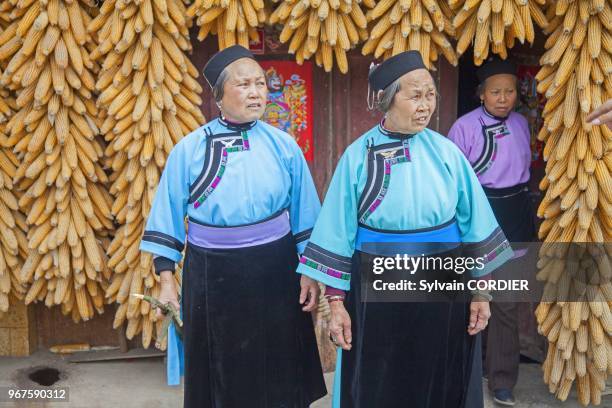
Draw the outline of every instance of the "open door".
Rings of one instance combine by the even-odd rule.
[[[530,171],[531,175],[529,186],[531,200],[535,215],[543,194],[539,189],[539,183],[544,176],[545,164],[542,157],[543,143],[537,140],[537,135],[542,125],[542,111],[545,101],[542,95],[537,94],[535,76],[540,67],[538,61],[544,50],[543,43],[544,37],[541,31],[533,47],[523,46],[514,48],[509,56],[517,63],[519,82],[519,101],[516,111],[524,115],[528,121],[531,135],[531,147],[532,159]],[[545,351],[546,341],[537,331],[537,324],[534,314],[537,303],[521,303],[519,307],[519,328],[521,347],[521,354],[533,360],[543,362],[545,358]],[[473,62],[472,50],[470,48],[461,58],[459,64],[459,73],[457,107],[457,116],[459,117],[471,111],[481,105],[476,90],[479,82],[476,75],[477,68]],[[539,229],[539,221],[536,217],[535,224]],[[533,236],[533,240],[537,241],[537,236]]]

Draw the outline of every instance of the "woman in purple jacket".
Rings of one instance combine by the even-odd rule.
[[[451,128],[448,136],[462,151],[472,165],[503,231],[515,250],[518,244],[531,241],[535,232],[532,211],[528,191],[531,157],[529,128],[526,119],[514,110],[518,97],[516,67],[512,62],[495,59],[486,63],[476,72],[480,83],[478,92],[482,105],[458,119]],[[491,318],[488,331],[486,369],[489,381],[488,385],[494,396],[495,401],[504,405],[514,405],[513,389],[517,381],[520,352],[519,345],[516,303],[492,301],[491,306]],[[514,251],[519,256],[526,251]],[[513,267],[511,262],[507,267]]]

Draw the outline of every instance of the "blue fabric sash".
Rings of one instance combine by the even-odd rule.
[[[355,247],[359,251],[374,255],[391,256],[398,254],[405,254],[411,256],[431,255],[446,252],[456,248],[461,245],[461,235],[456,221],[453,219],[437,227],[408,231],[385,231],[373,229],[362,224],[358,229]]]

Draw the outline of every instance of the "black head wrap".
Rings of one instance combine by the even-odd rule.
[[[239,45],[234,45],[218,52],[211,57],[205,66],[203,72],[205,78],[211,87],[212,89],[223,69],[236,60],[243,58],[248,58],[255,59],[252,53],[247,49]]]
[[[476,73],[479,81],[482,83],[488,78],[494,75],[501,74],[506,74],[517,75],[517,68],[515,63],[511,61],[507,60],[503,60],[498,58],[493,58],[486,62],[478,69]]]
[[[368,79],[371,87],[373,91],[383,90],[392,83],[403,75],[411,71],[419,69],[427,69],[423,61],[421,54],[417,51],[411,50],[396,55],[384,61],[370,72]]]

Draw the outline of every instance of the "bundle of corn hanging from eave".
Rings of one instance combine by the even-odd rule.
[[[5,147],[6,138],[6,122],[16,108],[15,101],[7,89],[0,88],[0,315],[8,311],[11,300],[23,300],[27,290],[25,285],[20,282],[19,272],[27,253],[27,240],[24,232],[27,228],[24,215],[19,211],[18,200],[13,185],[13,178],[20,162],[10,149]]]
[[[148,348],[154,335],[154,312],[149,304],[130,294],[142,294],[158,297],[160,288],[152,267],[152,256],[138,251],[146,220],[151,208],[159,179],[169,153],[180,139],[204,123],[204,118],[199,108],[201,101],[199,94],[202,90],[196,79],[198,72],[185,53],[191,49],[188,33],[189,21],[185,16],[184,6],[180,0],[106,0],[100,9],[100,13],[88,26],[89,32],[98,37],[99,45],[92,54],[103,66],[95,87],[101,93],[96,103],[106,116],[100,130],[108,143],[106,151],[109,166],[112,170],[110,192],[114,199],[110,210],[119,226],[108,249],[108,267],[114,272],[106,292],[107,301],[119,303],[113,326],[118,329],[127,320],[126,336],[130,339],[142,332],[142,345]]]
[[[441,53],[452,65],[456,65],[458,61],[454,49],[447,36],[452,37],[456,34],[451,22],[454,15],[446,2],[435,0],[381,0],[376,5],[367,15],[368,21],[377,21],[371,25],[368,39],[363,46],[362,51],[363,55],[373,54],[375,58],[387,58],[407,50],[419,50],[428,69],[434,69],[434,64]]]
[[[12,191],[13,186],[11,174],[16,172],[18,160],[10,150],[0,147],[0,214],[0,268],[0,315],[8,311],[10,303],[15,300],[22,301],[25,297],[28,288],[21,282],[19,272],[28,251],[26,234],[27,228],[24,215],[19,211],[17,198]]]
[[[19,162],[11,150],[5,147],[7,139],[6,132],[6,123],[16,110],[15,98],[9,90],[0,86],[0,210],[1,214],[0,219],[0,315],[8,311],[9,305],[16,300],[23,300],[27,288],[20,282],[19,274],[27,249],[27,241],[24,233],[27,229],[24,216],[19,211],[17,198],[13,188],[13,179]],[[14,7],[10,2],[2,2],[0,6],[0,34],[2,34],[11,21],[10,14]],[[7,62],[0,63],[0,68],[4,68]]]
[[[544,367],[544,380],[560,400],[566,400],[575,381],[577,385],[578,400],[583,405],[599,405],[608,374],[612,374],[612,270],[611,264],[612,248],[608,243],[612,235],[612,151],[612,131],[606,126],[592,126],[585,122],[586,115],[612,96],[612,10],[607,0],[563,0],[549,5],[546,18],[550,21],[547,30],[546,52],[541,59],[542,67],[537,75],[538,91],[548,98],[543,111],[544,125],[537,137],[545,143],[546,175],[539,186],[546,192],[537,214],[544,219],[538,235],[546,242],[540,252],[538,279],[546,282],[543,300],[536,311],[540,332],[548,338],[549,348]]]
[[[538,280],[546,281],[543,300],[536,309],[539,333],[546,337],[549,343],[546,359],[543,365],[544,379],[550,390],[560,401],[565,401],[568,397],[574,382],[577,382],[578,400],[583,405],[600,405],[608,374],[612,373],[611,358],[612,313],[610,309],[611,304],[608,300],[612,295],[610,260],[611,253],[600,243],[557,243],[550,245],[545,244],[540,254]]]
[[[249,40],[259,41],[257,29],[265,23],[267,15],[263,0],[195,0],[187,10],[187,17],[192,18],[197,16],[196,23],[200,28],[198,34],[198,40],[203,41],[210,33],[217,36],[219,50],[238,44],[246,48],[249,48]]]
[[[534,23],[543,28],[547,26],[548,22],[541,8],[547,0],[449,0],[450,6],[455,12],[453,24],[457,31],[457,52],[460,56],[473,44],[474,63],[479,66],[492,53],[499,55],[502,59],[506,59],[509,49],[513,48],[517,39],[522,44],[526,41],[532,45],[535,36]]]
[[[289,53],[295,54],[296,61],[300,64],[314,56],[317,65],[323,67],[326,72],[330,72],[334,64],[334,59],[339,70],[343,73],[348,72],[348,62],[346,52],[355,47],[359,42],[364,41],[368,38],[367,20],[361,6],[369,8],[374,6],[374,0],[355,1],[351,0],[284,0],[278,4],[271,14],[268,23],[273,24],[282,24],[282,29],[279,40],[284,43],[289,43]]]
[[[50,0],[46,1],[20,0],[11,14],[12,21],[0,37],[0,60],[7,62],[0,84],[15,92],[18,111],[9,119],[5,130],[7,134],[6,146],[13,149],[20,163],[14,174],[15,188],[21,192],[18,203],[28,225],[28,255],[20,272],[21,281],[30,285],[24,302],[44,301],[47,306],[60,305],[64,314],[71,314],[74,321],[91,319],[96,312],[103,313],[104,298],[103,293],[108,275],[102,238],[113,228],[110,210],[111,198],[105,188],[107,177],[99,163],[104,151],[96,123],[98,112],[93,100],[94,82],[94,65],[89,56],[92,43],[84,28],[90,19],[89,10],[92,5],[81,1]]]

